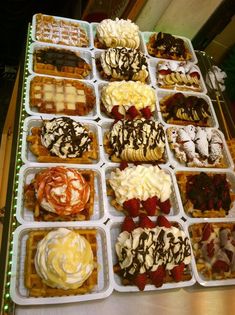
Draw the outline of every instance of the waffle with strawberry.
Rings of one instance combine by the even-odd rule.
[[[141,215],[138,223],[135,223],[131,217],[126,217],[122,225],[122,231],[119,235],[115,246],[118,263],[114,266],[114,270],[121,278],[123,285],[136,285],[142,292],[147,284],[151,284],[157,287],[161,287],[164,283],[171,282],[187,281],[192,278],[189,266],[191,259],[191,251],[188,237],[179,227],[177,223],[173,224],[167,220],[165,216],[158,216],[156,223],[152,221],[145,215]]]
[[[231,183],[227,180],[226,174],[220,173],[190,172],[177,172],[176,175],[177,180],[180,191],[181,197],[185,212],[190,216],[198,218],[199,217],[211,218],[212,217],[226,217],[229,213],[230,209],[233,207],[233,203],[235,199],[235,195],[231,188]]]
[[[203,281],[208,280],[218,280],[235,279],[235,223],[214,222],[210,223],[206,223],[202,223],[192,224],[189,228],[189,232],[191,240],[193,253],[195,258],[198,273]]]
[[[172,183],[170,175],[156,165],[155,166],[149,165],[150,166],[138,165],[128,166],[127,162],[122,162],[119,168],[114,169],[111,173],[109,179],[107,179],[107,194],[111,197],[110,203],[117,210],[134,217],[138,216],[141,212],[151,216],[155,215],[159,213],[169,214],[171,207],[170,197],[172,192],[171,189]],[[136,188],[137,184],[139,188]]]

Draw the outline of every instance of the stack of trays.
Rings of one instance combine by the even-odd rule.
[[[163,285],[156,287],[151,282],[146,284],[145,290],[160,290],[192,286],[196,281],[205,286],[235,284],[235,275],[227,269],[230,262],[235,262],[235,212],[234,208],[235,182],[232,160],[223,135],[218,129],[218,122],[201,73],[197,65],[197,58],[189,39],[175,36],[185,48],[181,55],[161,55],[153,44],[155,33],[137,33],[134,42],[139,45],[133,54],[127,47],[110,50],[99,39],[97,32],[99,24],[37,14],[33,17],[31,42],[29,52],[29,72],[25,82],[24,107],[29,116],[24,121],[21,157],[24,165],[20,168],[16,216],[20,225],[14,234],[13,262],[11,284],[11,297],[18,304],[53,304],[86,301],[108,297],[114,289],[121,292],[130,292],[140,290],[132,283],[124,283],[114,268],[118,263],[115,247],[125,217],[128,213],[122,203],[116,200],[115,189],[110,189],[110,180],[117,169],[130,168],[147,171],[158,168],[168,180],[168,197],[161,201],[156,211],[148,213],[152,222],[156,222],[158,216],[163,214],[172,225],[182,231],[189,242],[193,258],[185,270],[187,277],[176,281],[164,281]],[[44,237],[48,232],[61,228],[78,230],[91,244],[95,262],[91,287],[76,292],[56,289],[48,290],[43,283],[35,296],[26,284],[28,280],[34,286],[35,273],[34,258],[37,244],[42,237],[35,237],[30,248],[30,235],[39,230]],[[90,189],[85,205],[77,214],[73,196],[80,187],[71,184],[71,174],[82,174]],[[113,65],[115,57],[126,58],[121,54],[128,55],[127,60],[138,60],[139,73],[135,73],[131,67],[120,72],[108,67],[109,62]],[[209,199],[200,191],[190,191],[190,181],[195,180],[195,176],[204,176]],[[204,242],[214,241],[211,252],[204,257],[201,247],[205,223],[209,223],[208,238],[204,235]],[[58,193],[72,203],[65,210],[54,200],[55,209],[48,204]],[[224,183],[217,191],[220,195],[216,197],[216,190],[207,182],[218,183]],[[210,272],[203,267],[212,261],[218,265]],[[227,228],[227,233],[222,246],[218,234]],[[218,248],[222,251],[223,258],[213,257]],[[131,151],[124,145],[133,143],[138,147]],[[135,81],[134,86],[125,85],[123,78],[127,81]],[[74,142],[78,146],[79,156],[73,150]],[[221,274],[215,271],[220,267],[225,271]],[[44,176],[51,184],[45,187]],[[123,61],[119,61],[120,68],[124,68]],[[66,184],[58,184],[62,177]],[[137,191],[140,182],[135,182]],[[196,196],[190,200],[191,192]],[[90,241],[90,234],[96,235]],[[136,228],[138,219],[134,218]],[[201,200],[196,200],[201,193]],[[122,160],[127,162],[123,167]],[[167,205],[167,211],[162,204]]]

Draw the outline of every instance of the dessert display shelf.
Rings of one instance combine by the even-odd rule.
[[[169,296],[174,293],[183,301],[188,287],[193,297],[196,288],[200,291],[198,284],[205,287],[235,286],[235,277],[233,273],[229,274],[230,262],[234,264],[235,251],[234,244],[228,240],[234,236],[235,227],[234,218],[235,188],[234,165],[226,139],[228,139],[227,126],[221,126],[221,116],[215,103],[218,99],[218,92],[214,100],[208,92],[205,70],[201,53],[196,54],[189,40],[183,37],[178,37],[186,43],[186,50],[191,59],[192,67],[183,82],[171,69],[171,76],[165,77],[165,59],[151,56],[146,47],[152,32],[139,33],[140,49],[129,57],[141,60],[147,56],[144,65],[144,80],[139,72],[138,78],[151,88],[151,102],[155,104],[155,109],[150,111],[137,102],[139,107],[131,110],[131,104],[124,108],[109,111],[105,104],[110,76],[101,77],[99,60],[105,51],[102,46],[96,46],[97,36],[97,23],[79,22],[87,34],[85,40],[82,32],[82,47],[78,48],[73,47],[73,37],[68,39],[61,33],[61,42],[55,44],[52,33],[46,35],[50,40],[39,42],[38,38],[44,38],[36,26],[37,21],[34,15],[32,26],[29,26],[24,58],[22,63],[20,76],[21,80],[17,108],[6,209],[0,267],[6,272],[1,273],[2,299],[2,314],[13,314],[16,309],[20,315],[31,308],[33,315],[37,305],[46,310],[49,305],[73,305],[91,314],[93,305],[98,305],[98,299],[106,299],[108,308],[120,299],[132,299],[138,304],[141,299],[156,298],[164,292]],[[155,212],[148,212],[146,203],[139,196],[140,213],[148,213],[150,220],[150,226],[158,222],[153,233],[168,231],[182,235],[187,239],[192,256],[192,261],[186,265],[183,278],[176,281],[170,271],[161,286],[154,285],[150,275],[144,291],[152,291],[145,293],[135,293],[140,290],[130,281],[125,285],[115,268],[117,264],[117,256],[115,252],[116,241],[121,231],[127,208],[124,201],[120,201],[111,183],[114,174],[126,169],[136,175],[136,181],[140,180],[141,172],[146,173],[160,171],[165,189],[155,202]],[[35,249],[31,248],[28,244],[29,235],[46,234],[50,231],[67,228],[72,231],[78,230],[88,238],[94,232],[96,237],[90,241],[95,259],[95,273],[91,281],[91,291],[85,287],[83,294],[78,294],[50,293],[36,280],[35,288],[25,287],[25,280],[28,276],[30,281],[35,278],[34,263],[26,264]],[[84,176],[84,181],[90,184],[89,207],[81,211],[84,216],[74,216],[75,220],[65,220],[65,216],[60,211],[57,204],[50,215],[45,215],[39,203],[30,197],[34,188],[36,192],[38,177],[48,169],[55,173],[61,169],[70,180],[71,173],[81,172]],[[197,201],[202,214],[206,205],[210,204],[213,215],[194,216],[185,201],[192,195],[188,188],[189,182],[194,179],[195,174],[205,177],[205,188],[212,197]],[[226,258],[205,274],[206,258],[213,256],[213,250],[204,258],[202,249],[198,247],[196,241],[201,238],[207,245],[204,233],[206,223],[209,227],[211,239],[218,245],[218,239],[223,237],[223,245],[221,249]],[[180,113],[167,113],[167,105],[163,101],[175,96],[183,98],[191,104],[196,100],[203,104],[203,109],[188,113],[186,119]],[[126,123],[128,136],[125,142],[133,141],[138,148],[135,153],[128,151],[124,145],[117,148],[113,138],[117,140],[116,132],[120,132],[123,139],[122,129]],[[72,27],[73,32],[78,25],[71,20],[53,16],[54,27]],[[80,139],[80,155],[76,156],[72,149],[74,138]],[[206,125],[200,126],[199,117],[203,110],[207,112]],[[146,147],[138,142],[143,137],[142,130],[151,130],[150,134],[142,142],[150,145]],[[60,125],[55,128],[55,139],[50,133],[51,124],[58,119]],[[137,117],[134,124],[116,119],[125,117]],[[216,269],[224,267],[225,276],[215,277]],[[166,216],[168,224],[162,226],[157,220],[162,215]],[[134,218],[135,230],[142,228],[141,219]],[[137,87],[132,97],[144,97],[144,92],[140,95]],[[196,164],[188,164],[183,155],[189,156]],[[114,88],[110,85],[114,102],[118,99]],[[59,159],[55,159],[48,147],[58,153]],[[44,58],[48,58],[53,64],[45,67]],[[76,102],[82,107],[81,114],[77,114]],[[63,67],[65,61],[64,54],[69,56],[70,62]],[[154,303],[150,301],[149,309],[156,310]],[[159,148],[151,147],[152,141],[156,141]],[[69,189],[76,191],[76,187],[69,182]],[[61,158],[69,146],[66,160]],[[227,235],[219,236],[223,229],[227,229]],[[80,65],[72,70],[75,60]],[[62,137],[60,143],[55,146],[58,137]],[[123,159],[127,161],[126,165],[119,164]],[[180,61],[178,65],[182,68],[186,65]],[[171,120],[167,122],[168,115],[173,115]],[[50,18],[42,23],[52,23]],[[71,197],[75,192],[65,192]],[[30,289],[36,296],[29,296]],[[65,130],[65,136],[61,136],[61,130]],[[50,136],[45,136],[48,127]],[[65,209],[71,212],[72,205]],[[34,290],[39,285],[39,294]],[[115,54],[121,56],[121,52],[114,51]],[[89,101],[89,112],[85,107]],[[161,89],[161,82],[167,83]],[[211,205],[213,196],[217,198]],[[185,141],[190,144],[186,149]],[[192,198],[191,207],[196,198]],[[100,96],[105,86],[106,91]],[[162,81],[158,80],[163,73]],[[225,101],[220,99],[219,105]],[[190,128],[182,129],[190,124]],[[33,212],[28,206],[34,207]],[[223,249],[228,245],[228,251]],[[25,202],[26,190],[28,195]]]

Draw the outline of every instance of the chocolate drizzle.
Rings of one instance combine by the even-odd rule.
[[[49,121],[43,121],[41,136],[43,145],[45,145],[52,155],[61,157],[62,158],[68,158],[81,157],[84,151],[87,151],[92,140],[91,139],[87,130],[79,123],[73,120],[68,117],[62,117],[58,118],[55,118]]]
[[[166,54],[170,56],[171,55],[176,55],[177,57],[181,57],[186,58],[186,49],[184,41],[180,38],[177,38],[171,35],[171,34],[159,32],[155,37],[155,41],[153,44],[153,48],[157,49],[160,53],[165,55]]]

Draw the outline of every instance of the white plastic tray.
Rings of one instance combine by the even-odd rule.
[[[19,305],[35,305],[60,304],[76,302],[80,302],[106,298],[112,293],[113,289],[111,274],[111,256],[109,242],[109,234],[106,227],[103,225],[88,223],[79,224],[76,222],[75,224],[69,223],[57,223],[46,227],[41,225],[38,223],[37,227],[29,225],[23,225],[17,228],[14,233],[13,245],[12,266],[11,274],[10,293],[12,300]],[[30,297],[24,283],[25,260],[26,250],[26,242],[28,237],[28,233],[32,230],[49,230],[60,227],[64,227],[70,229],[97,229],[97,251],[98,273],[98,282],[96,287],[89,293],[81,295],[54,297]]]

